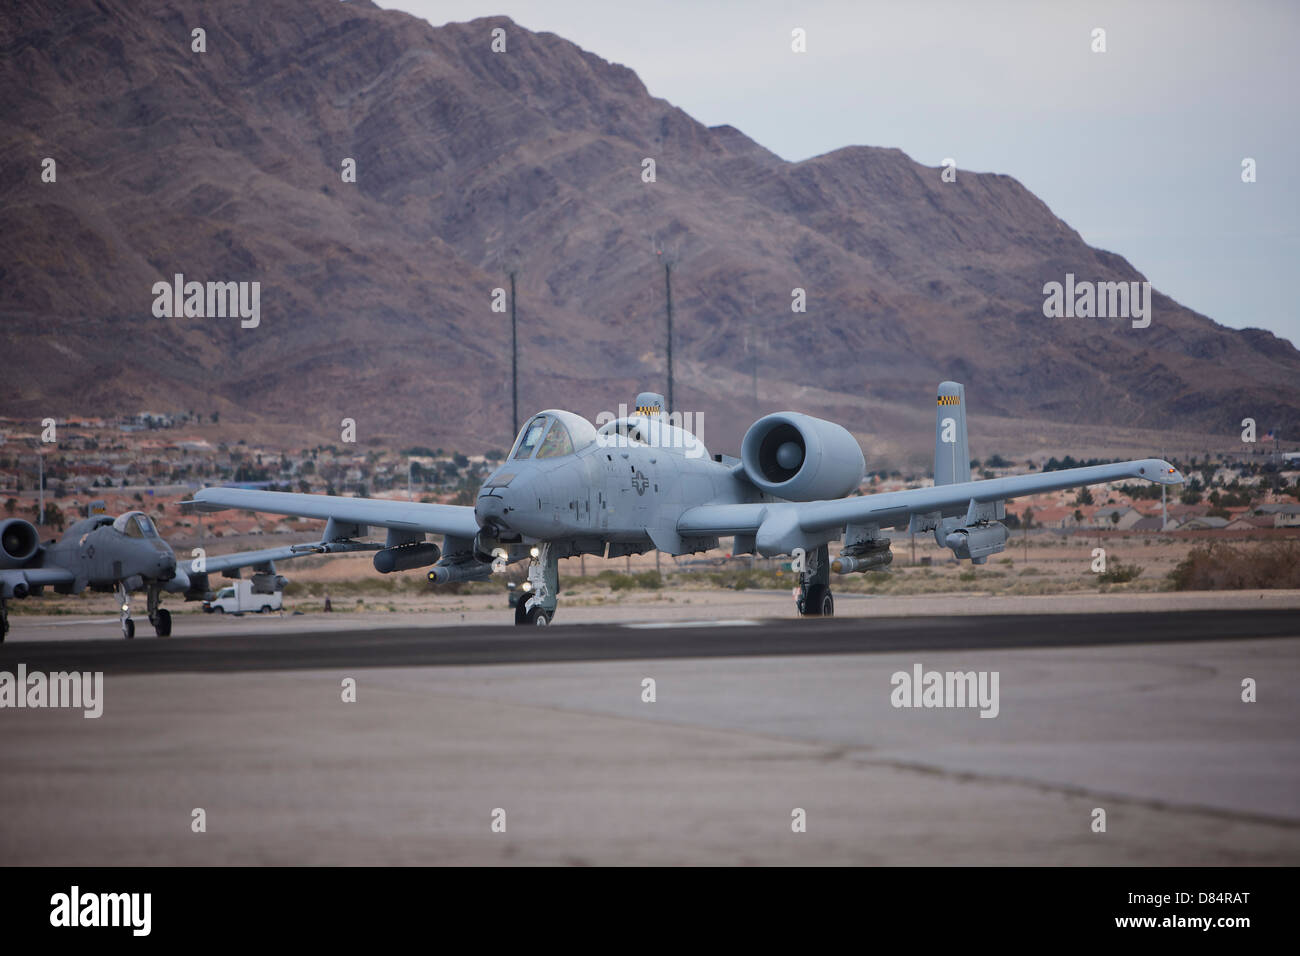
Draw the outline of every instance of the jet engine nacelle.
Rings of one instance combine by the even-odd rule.
[[[790,501],[810,501],[843,497],[857,488],[865,472],[865,460],[856,439],[841,425],[794,412],[781,412],[767,415],[753,424],[744,436],[741,453],[744,470],[750,481],[762,491]]]
[[[437,562],[442,553],[436,544],[426,542],[386,548],[376,552],[373,558],[373,564],[376,570],[385,574],[396,571],[409,570],[428,566]]]
[[[12,518],[0,522],[0,568],[14,568],[21,567],[35,556],[39,548],[39,535],[35,526],[22,519]]]
[[[1003,551],[1009,534],[1007,528],[998,522],[991,522],[986,525],[959,527],[947,534],[944,543],[960,559],[969,559],[981,564],[990,555]]]

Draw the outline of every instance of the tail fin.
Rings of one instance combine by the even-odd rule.
[[[968,446],[964,385],[946,380],[939,385],[937,399],[936,434],[934,476],[935,485],[946,485],[970,481],[970,460]]]

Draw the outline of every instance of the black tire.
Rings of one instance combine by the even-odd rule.
[[[260,608],[259,613],[264,614],[271,613],[272,609],[270,605],[264,605]]]
[[[514,609],[515,615],[515,624],[521,626],[529,623],[527,619],[527,611],[525,606],[527,595],[521,593]]]
[[[834,615],[834,604],[831,592],[827,586],[819,584],[814,584],[807,588],[802,598],[799,609],[800,613],[804,616],[817,617],[829,617]]]
[[[122,623],[123,634],[125,639],[133,639],[135,635],[135,623],[133,619],[128,619]]]
[[[212,613],[224,614],[224,607],[220,606],[213,606],[210,611]]]
[[[527,624],[535,626],[550,626],[553,616],[553,612],[540,607],[535,607],[527,613]]]
[[[170,637],[172,630],[172,621],[170,613],[167,609],[158,609],[154,625],[156,636],[161,637]]]

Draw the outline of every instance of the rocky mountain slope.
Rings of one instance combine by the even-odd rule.
[[[592,416],[663,382],[664,254],[673,258],[678,407],[707,413],[711,443],[731,449],[755,414],[785,406],[840,418],[861,434],[898,438],[929,419],[933,385],[944,377],[965,380],[979,414],[1025,420],[1031,430],[1096,424],[1234,435],[1243,416],[1294,435],[1300,427],[1300,352],[1263,330],[1232,331],[1156,292],[1150,328],[1115,319],[1048,319],[1041,314],[1045,281],[1142,279],[1124,258],[1093,248],[1012,177],[961,172],[953,184],[894,149],[852,146],[799,163],[784,162],[731,127],[708,128],[648,92],[634,73],[559,38],[496,17],[437,28],[403,13],[331,0],[242,0],[115,5],[86,0],[55,4],[16,1],[0,12],[0,369],[0,414],[40,417],[156,409],[220,410],[223,420],[328,438],[343,417],[356,418],[359,434],[473,449],[509,442],[509,320],[490,307],[507,267],[519,274],[521,413],[558,404]],[[196,280],[261,282],[261,324],[253,330],[230,318],[154,318],[152,285],[179,273]],[[42,158],[57,159],[57,182],[41,182]],[[807,313],[791,313],[793,288],[807,290]],[[206,30],[206,53],[190,49],[193,28]],[[343,159],[356,159],[356,183],[341,181]],[[641,181],[644,158],[656,160],[656,182]],[[505,30],[506,52],[491,51],[493,29]]]

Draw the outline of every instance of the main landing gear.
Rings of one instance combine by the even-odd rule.
[[[172,624],[170,612],[160,607],[161,585],[154,584],[147,587],[146,598],[148,618],[158,637],[167,637],[171,635]],[[118,601],[121,626],[124,639],[133,639],[135,635],[135,623],[130,614],[130,603],[129,594],[123,582],[118,582],[115,591]]]
[[[559,589],[558,572],[558,561],[549,543],[542,543],[534,547],[528,570],[527,588],[519,597],[515,607],[515,625],[549,626],[555,614]]]
[[[155,630],[156,636],[161,637],[170,637],[172,624],[170,612],[159,606],[160,599],[161,585],[151,585],[147,591],[147,599],[148,617]]]
[[[806,617],[832,617],[834,612],[834,603],[830,585],[830,574],[829,545],[823,544],[806,555],[806,567],[801,573],[801,586],[796,602],[796,607],[799,614]]]

